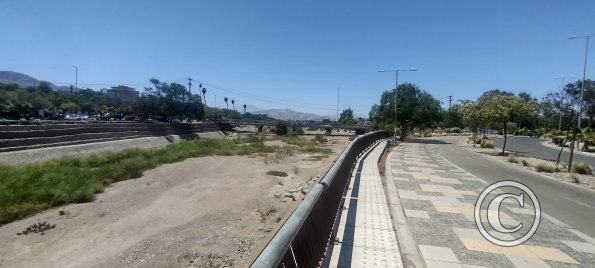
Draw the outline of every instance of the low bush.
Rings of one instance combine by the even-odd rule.
[[[282,177],[286,177],[289,175],[285,172],[279,171],[268,171],[266,174],[274,176]]]
[[[577,176],[573,174],[570,176],[570,181],[573,183],[580,183],[580,181],[578,177],[579,176]]]
[[[328,139],[323,136],[325,135],[317,134],[314,137],[314,141],[315,141],[322,144],[323,143],[327,143],[328,141]]]
[[[491,149],[495,148],[495,144],[494,146],[493,142],[489,141],[483,141],[480,146],[482,147],[480,148],[486,148]]]
[[[508,160],[507,158],[508,162],[515,163],[519,163],[519,161],[518,157],[514,156],[509,156]]]
[[[527,160],[523,159],[522,158],[521,162],[523,166],[530,166],[530,164]]]
[[[552,165],[547,163],[543,163],[536,165],[535,168],[536,171],[541,172],[552,173],[557,171],[555,166]]]
[[[592,168],[589,164],[582,162],[578,162],[572,166],[571,171],[573,173],[589,175],[591,175],[593,171],[592,172]]]

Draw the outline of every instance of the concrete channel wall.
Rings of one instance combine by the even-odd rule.
[[[196,123],[178,123],[126,122],[122,123],[118,122],[110,122],[108,123],[55,124],[43,125],[0,125],[0,152],[5,151],[15,151],[34,148],[58,146],[115,140],[155,136],[178,135],[191,135],[195,133],[215,132],[221,130],[216,122]]]

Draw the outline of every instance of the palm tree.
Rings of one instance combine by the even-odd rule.
[[[247,105],[245,104],[243,104],[244,111],[244,115],[246,113],[246,109]]]
[[[231,99],[233,100],[231,100],[232,106],[235,112],[235,100]]]
[[[228,98],[226,97],[224,97],[224,100],[226,104],[227,110],[228,108]]]
[[[202,88],[203,100],[206,107],[206,94],[207,90],[206,88]]]

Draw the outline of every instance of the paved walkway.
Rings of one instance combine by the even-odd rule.
[[[389,211],[377,165],[386,143],[384,140],[358,160],[356,164],[357,168],[350,181],[350,185],[345,197],[344,209],[341,216],[334,247],[331,254],[330,267],[402,267],[397,241],[393,229]]]
[[[451,163],[439,154],[435,144],[413,143],[403,143],[389,155],[387,173],[389,205],[392,209],[401,252],[406,266],[447,267],[595,267],[595,240],[566,224],[546,214],[542,214],[541,222],[534,236],[522,245],[511,247],[498,246],[487,241],[479,232],[474,220],[474,205],[480,192],[488,186],[486,182],[470,174]],[[505,226],[515,226],[519,221],[529,227],[533,217],[533,210],[531,206],[522,207],[509,200],[501,204],[499,216]],[[502,239],[510,239],[511,234],[505,234]]]

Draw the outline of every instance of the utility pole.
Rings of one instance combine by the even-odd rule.
[[[452,96],[448,96],[449,98],[449,110],[451,108]]]
[[[337,85],[337,106],[336,110],[337,108],[336,114],[337,112],[336,119],[337,117],[337,122],[339,122],[339,91],[340,93],[339,89],[340,91],[339,82]]]
[[[192,78],[188,78],[188,88],[190,94],[191,92]]]
[[[75,91],[78,91],[78,68],[77,66],[73,66],[71,67],[75,68]]]
[[[216,99],[216,94],[214,94],[214,98],[215,104],[214,102],[214,107],[217,108],[216,101],[217,97]]]

